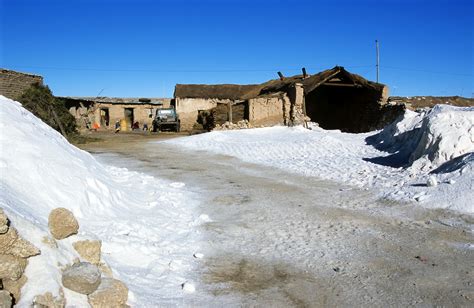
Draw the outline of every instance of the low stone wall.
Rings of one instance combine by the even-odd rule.
[[[18,72],[10,70],[4,69],[0,69],[0,94],[8,98],[16,100],[33,84],[38,83],[43,84],[43,77],[36,75]]]

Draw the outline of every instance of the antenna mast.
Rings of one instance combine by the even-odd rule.
[[[376,46],[376,82],[379,83],[379,47],[378,40],[375,40]]]

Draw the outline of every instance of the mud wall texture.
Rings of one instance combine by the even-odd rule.
[[[210,110],[217,107],[218,104],[224,104],[224,106],[232,102],[232,100],[226,99],[221,99],[189,98],[176,98],[176,110],[180,118],[181,122],[181,130],[189,131],[192,130],[198,119],[199,111]]]
[[[0,69],[0,94],[8,98],[16,100],[22,95],[24,91],[28,89],[32,84],[38,83],[43,84],[43,77],[36,75],[18,72],[10,70],[4,69]]]
[[[162,107],[150,104],[143,104],[139,105],[135,104],[114,104],[100,103],[96,104],[86,104],[74,106],[69,106],[69,111],[76,119],[78,126],[83,129],[88,125],[93,128],[93,124],[97,123],[101,129],[114,128],[117,121],[126,120],[128,128],[131,128],[132,121],[134,122],[138,122],[141,129],[146,122],[149,128],[150,128],[157,109]],[[163,107],[167,108],[169,105]]]
[[[249,122],[253,125],[268,125],[285,124],[285,119],[289,117],[289,113],[290,105],[288,97],[284,94],[280,95],[264,97],[260,97],[253,99],[249,99]]]

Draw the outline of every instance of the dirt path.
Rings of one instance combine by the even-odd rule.
[[[185,184],[187,188],[201,196],[199,209],[202,215],[211,219],[199,227],[204,239],[201,248],[204,257],[194,271],[198,286],[196,293],[185,298],[184,305],[212,306],[270,306],[274,307],[367,306],[471,306],[474,300],[473,272],[474,258],[472,227],[473,218],[442,211],[429,211],[409,205],[377,199],[372,193],[312,178],[307,178],[264,167],[243,163],[230,157],[211,155],[200,152],[187,152],[151,141],[175,137],[172,133],[161,135],[136,138],[132,135],[114,136],[106,141],[86,144],[80,147],[93,153],[101,161]]]

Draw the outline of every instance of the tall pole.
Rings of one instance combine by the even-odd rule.
[[[376,46],[376,82],[379,83],[379,47],[378,40],[375,40]]]

